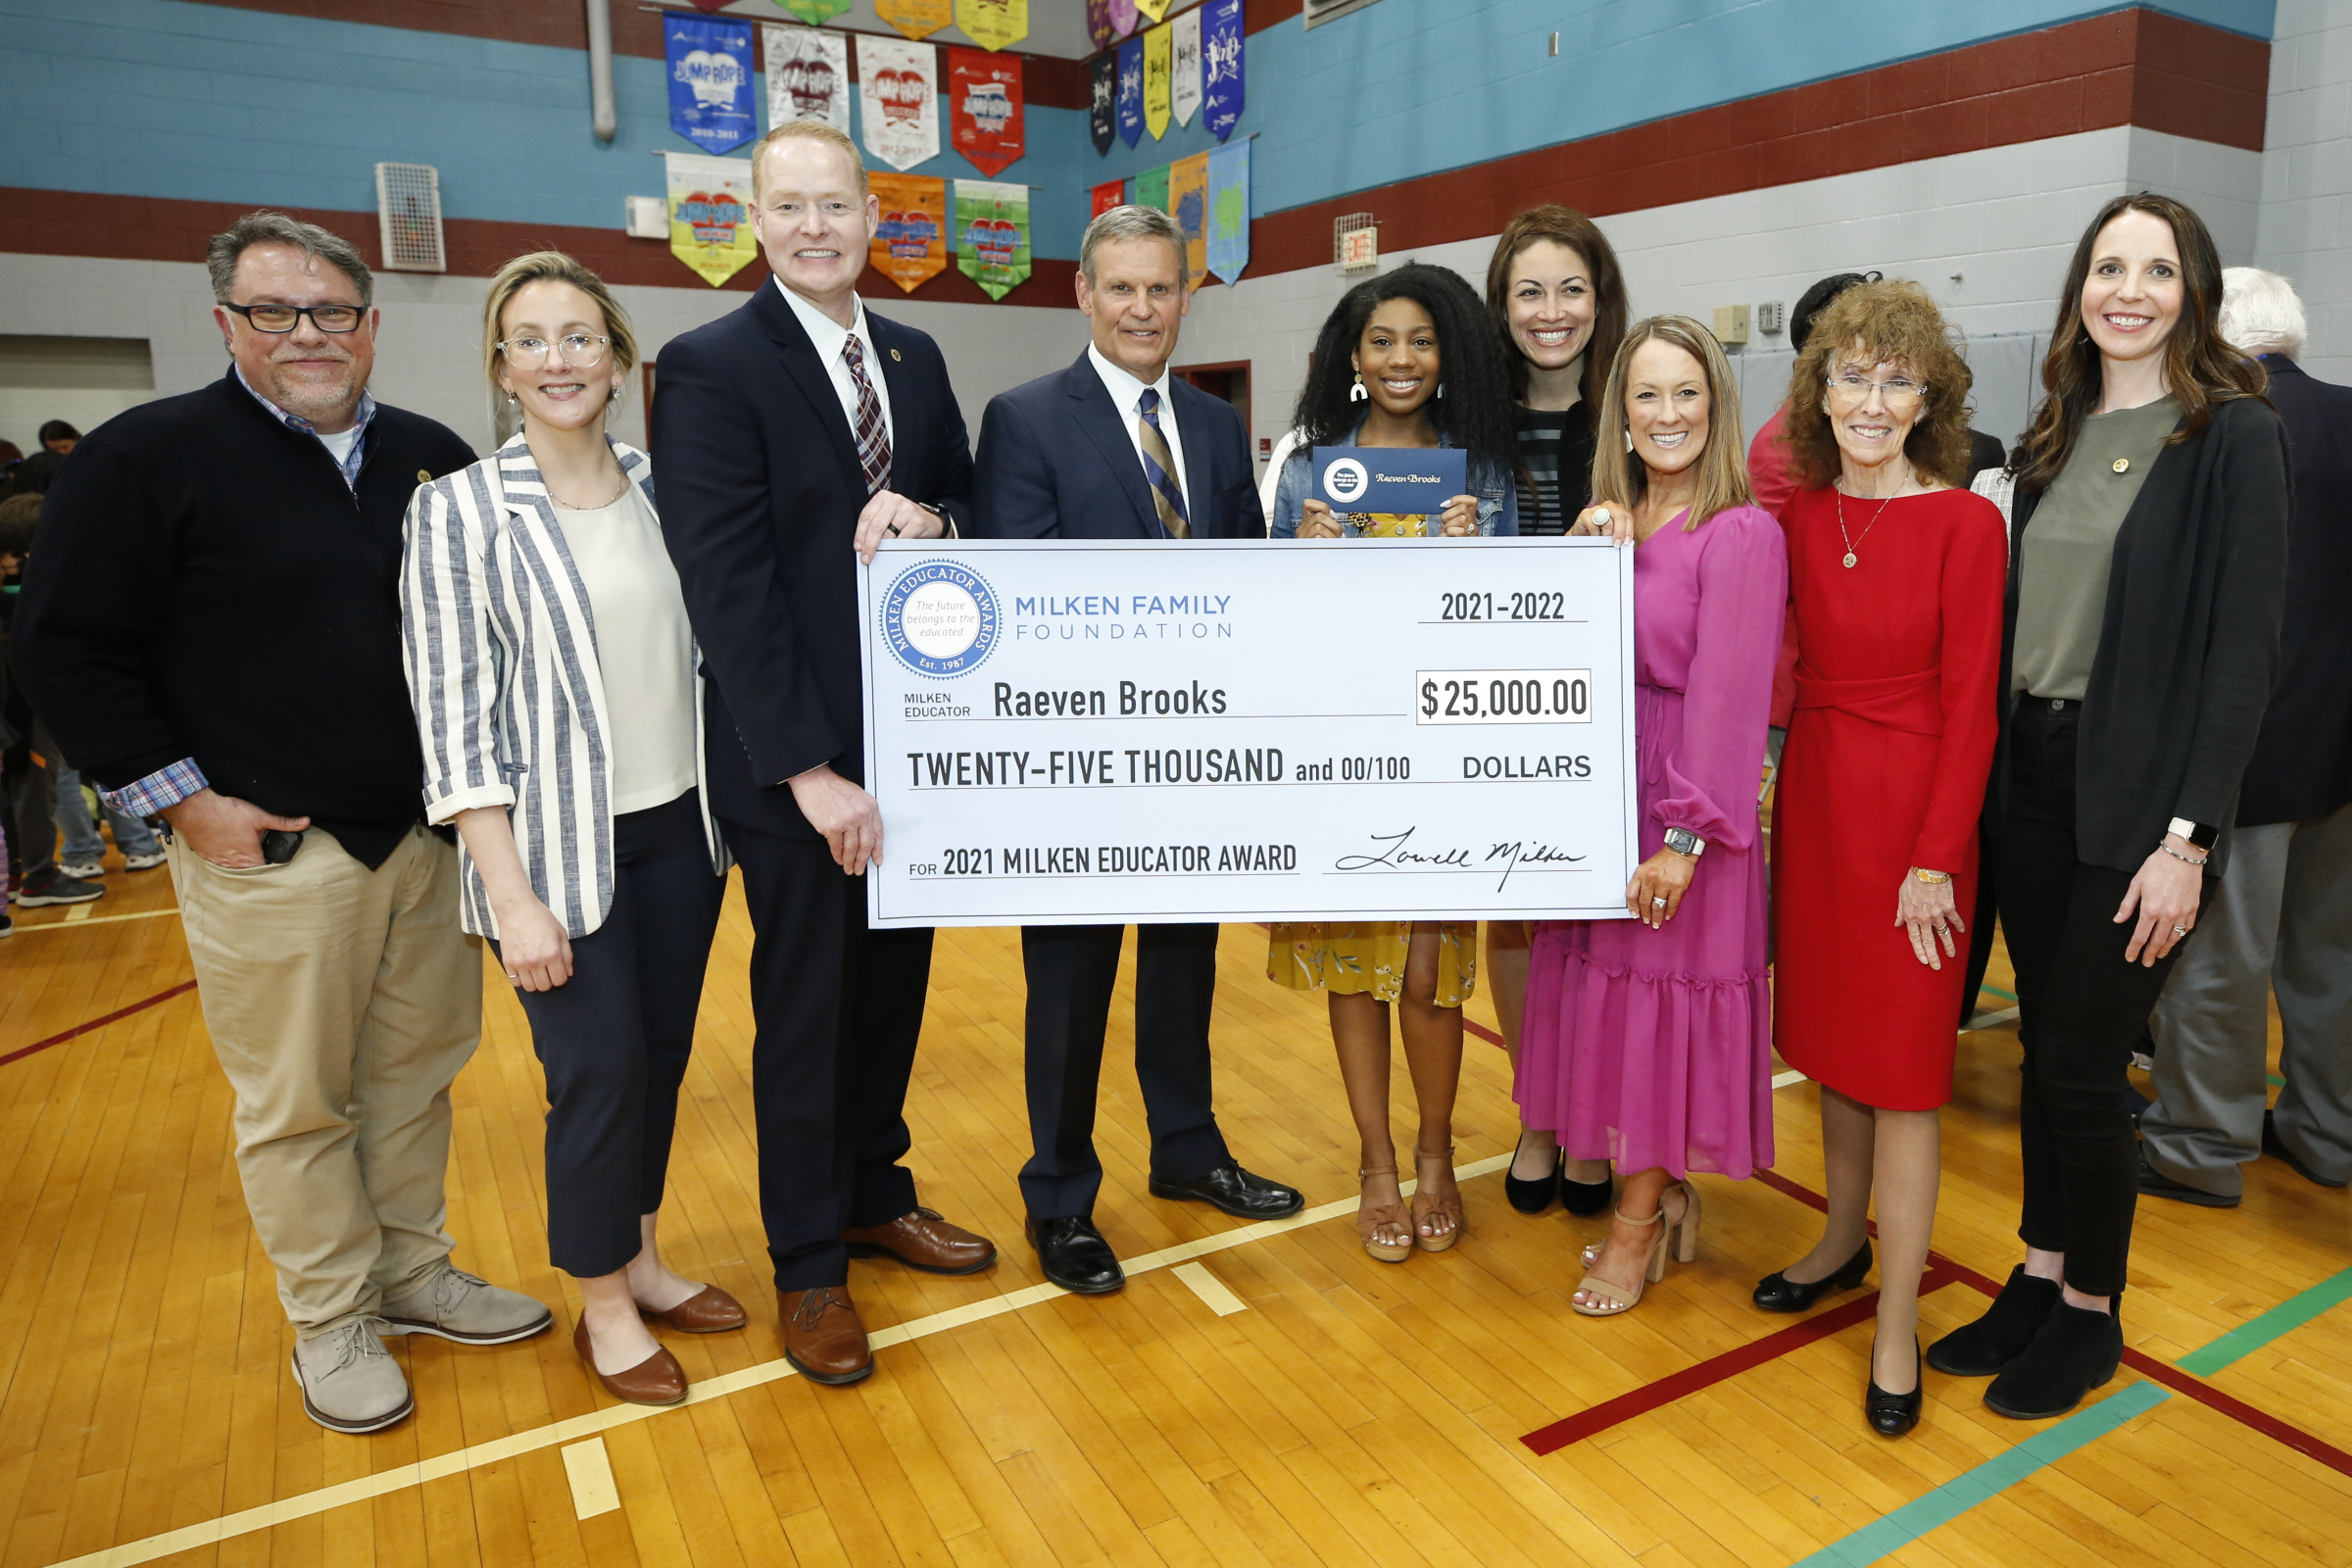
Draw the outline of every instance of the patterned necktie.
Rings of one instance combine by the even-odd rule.
[[[1152,492],[1156,515],[1169,538],[1190,538],[1190,528],[1184,494],[1173,473],[1174,460],[1160,426],[1157,414],[1160,398],[1156,388],[1147,387],[1141,395],[1141,418],[1138,428],[1147,478]]]
[[[869,496],[885,488],[891,476],[892,463],[891,439],[876,393],[865,371],[863,349],[854,333],[846,339],[843,353],[857,390],[856,439],[858,457],[868,487]]]

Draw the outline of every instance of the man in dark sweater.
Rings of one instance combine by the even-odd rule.
[[[2352,390],[2313,378],[2293,363],[2306,338],[2304,310],[2286,279],[2258,269],[2225,269],[2222,333],[2269,369],[2269,397],[2286,426],[2295,507],[2279,669],[2239,799],[2229,860],[2198,921],[2199,938],[2175,968],[2152,1021],[2156,1099],[2141,1114],[2141,1193],[2211,1207],[2236,1206],[2243,1191],[2242,1165],[2268,1153],[2318,1185],[2339,1189],[2352,1180],[2352,622],[2343,612],[2352,575]],[[2275,987],[2281,1027],[2279,1069],[2283,1082],[2275,1110],[2266,1111],[2269,999]]]
[[[403,1419],[414,1403],[381,1334],[423,1332],[466,1343],[502,1344],[550,1327],[547,1307],[452,1267],[443,1187],[452,1120],[448,1088],[479,1040],[480,958],[460,928],[456,849],[422,825],[421,757],[403,671],[397,587],[407,505],[418,483],[468,466],[473,453],[440,423],[374,403],[366,390],[377,321],[368,268],[345,240],[278,214],[255,213],[213,240],[208,260],[231,369],[210,387],[125,412],[85,438],[51,491],[13,635],[14,665],[67,755],[122,810],[170,822],[172,871],[210,1035],[234,1094],[238,1158],[247,1202],[298,1337],[292,1366],[312,1418],[336,1431],[370,1432]]]

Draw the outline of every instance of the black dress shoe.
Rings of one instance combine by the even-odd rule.
[[[2232,1208],[2240,1205],[2239,1197],[2214,1194],[2172,1179],[2156,1169],[2149,1160],[2143,1149],[2138,1157],[2137,1190],[2141,1195],[2158,1197],[2211,1208]]]
[[[1027,1235],[1038,1252],[1041,1267],[1049,1281],[1072,1293],[1083,1295],[1109,1294],[1123,1288],[1124,1272],[1110,1247],[1087,1215],[1042,1219],[1031,1217],[1026,1224]]]
[[[2047,1419],[2069,1412],[2090,1392],[2109,1382],[2117,1372],[2123,1348],[2120,1320],[2115,1314],[2075,1307],[2060,1300],[2031,1344],[1986,1389],[1985,1405],[1999,1415],[2022,1420]]]
[[[1764,1277],[1755,1288],[1751,1298],[1755,1305],[1770,1312],[1794,1313],[1809,1310],[1823,1296],[1854,1289],[1862,1284],[1872,1264],[1871,1247],[1866,1239],[1858,1252],[1831,1275],[1814,1282],[1789,1281],[1782,1271]]]
[[[1563,1205],[1570,1214],[1579,1217],[1591,1217],[1598,1214],[1609,1207],[1614,1192],[1613,1175],[1593,1183],[1579,1182],[1568,1178],[1563,1173],[1558,1181]]]
[[[2060,1302],[2060,1287],[2054,1282],[2030,1275],[2018,1264],[1987,1311],[1975,1321],[1943,1337],[1927,1350],[1927,1364],[1950,1376],[1984,1377],[2000,1373],[2032,1344],[2047,1317]]]
[[[1875,1340],[1873,1349],[1873,1372],[1867,1386],[1864,1406],[1867,1421],[1874,1431],[1885,1437],[1901,1437],[1916,1428],[1922,1407],[1924,1388],[1924,1366],[1920,1362],[1917,1342],[1915,1338],[1915,1387],[1910,1393],[1890,1395],[1875,1382]]]
[[[1555,1145],[1553,1167],[1544,1178],[1520,1179],[1506,1166],[1504,1189],[1506,1198],[1512,1207],[1519,1212],[1532,1215],[1544,1212],[1560,1194],[1561,1182],[1560,1170],[1565,1157]]]
[[[2279,1159],[2306,1180],[2324,1188],[2342,1189],[2348,1184],[2344,1181],[2330,1181],[2319,1174],[2291,1152],[2277,1132],[2274,1111],[2266,1109],[2260,1143],[2261,1150],[2264,1154]]]
[[[1199,1176],[1181,1181],[1152,1176],[1149,1182],[1149,1193],[1157,1198],[1202,1201],[1229,1215],[1250,1220],[1284,1219],[1304,1209],[1303,1196],[1295,1189],[1246,1171],[1236,1162],[1229,1162]]]

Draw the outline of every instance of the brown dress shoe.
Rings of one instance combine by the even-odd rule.
[[[702,1291],[673,1307],[658,1311],[640,1305],[641,1316],[650,1323],[658,1323],[681,1332],[702,1334],[723,1332],[742,1328],[747,1320],[746,1311],[730,1294],[715,1286],[706,1286]]]
[[[867,1337],[845,1286],[826,1286],[804,1291],[778,1293],[787,1360],[804,1375],[820,1384],[839,1386],[856,1383],[870,1375],[873,1364]]]
[[[666,1348],[658,1348],[652,1356],[618,1374],[607,1374],[597,1368],[584,1316],[576,1323],[573,1339],[575,1351],[611,1395],[626,1402],[657,1406],[677,1405],[687,1397],[688,1384],[682,1368]]]
[[[883,1225],[845,1230],[841,1235],[852,1256],[864,1257],[886,1254],[914,1269],[944,1275],[966,1275],[987,1268],[996,1260],[996,1249],[991,1241],[946,1221],[939,1213],[926,1207],[918,1207]]]

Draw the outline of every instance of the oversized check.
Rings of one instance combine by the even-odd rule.
[[[874,927],[1157,921],[1620,916],[1638,847],[1632,679],[1633,551],[1599,539],[887,543],[861,576],[867,782],[882,806],[885,860],[865,878]]]

